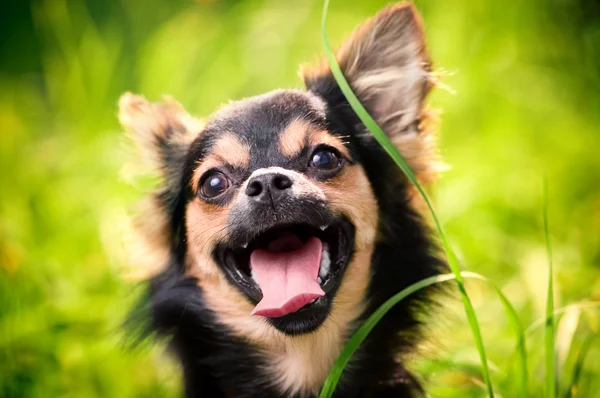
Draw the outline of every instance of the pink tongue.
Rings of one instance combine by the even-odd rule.
[[[269,249],[276,251],[279,246],[288,246],[295,238],[297,247],[294,251],[280,252],[269,251],[262,249],[257,249],[252,252],[250,258],[250,266],[254,277],[262,290],[263,298],[253,310],[251,315],[261,315],[267,317],[279,317],[297,311],[314,299],[325,295],[317,281],[322,251],[322,242],[317,238],[313,237],[302,245],[298,238],[287,236],[269,245]]]

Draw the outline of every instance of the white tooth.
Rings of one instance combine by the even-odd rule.
[[[323,232],[328,226],[326,225],[322,225],[324,226],[320,226],[320,228]]]
[[[319,276],[324,280],[330,270],[331,261],[330,258],[329,249],[327,243],[323,244],[322,254],[319,272]]]
[[[322,284],[322,279],[319,275],[319,277],[317,277],[317,282],[320,284]]]
[[[246,249],[248,245],[248,242],[247,242],[243,244],[242,247],[242,248]]]

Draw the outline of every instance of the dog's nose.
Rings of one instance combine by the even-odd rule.
[[[289,194],[289,188],[293,186],[293,181],[286,175],[278,173],[267,173],[269,174],[264,174],[253,177],[248,183],[246,189],[246,195],[258,202],[271,201],[275,202],[288,192]]]

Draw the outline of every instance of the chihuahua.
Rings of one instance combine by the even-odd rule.
[[[203,123],[191,116],[174,99],[152,104],[139,96],[124,94],[120,101],[120,121],[152,159],[162,178],[139,222],[152,266],[147,266],[151,333],[166,338],[182,368],[186,397],[316,397],[349,337],[380,305],[400,290],[422,279],[445,272],[446,266],[419,211],[423,207],[414,188],[353,112],[326,63],[302,69],[305,90],[284,89],[226,104]],[[430,113],[423,103],[434,83],[420,18],[411,4],[390,5],[359,27],[335,54],[340,67],[357,97],[394,143],[417,177],[425,184],[435,177],[436,154]],[[423,337],[423,312],[433,305],[434,292],[427,290],[414,294],[389,311],[348,361],[335,393],[335,397],[415,397],[425,395],[420,382],[404,365]]]

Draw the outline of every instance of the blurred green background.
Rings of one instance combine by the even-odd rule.
[[[192,113],[206,116],[226,101],[282,87],[299,87],[298,63],[317,60],[322,53],[319,32],[322,1],[310,0],[210,1],[50,0],[3,3],[0,23],[0,397],[179,397],[179,374],[160,346],[125,350],[120,324],[140,288],[123,278],[128,261],[126,243],[129,215],[149,185],[136,176],[136,158],[116,119],[116,101],[123,91],[139,92],[156,101],[164,94],[174,95]],[[452,166],[432,191],[440,216],[465,268],[485,274],[502,287],[518,310],[525,327],[543,316],[547,275],[542,223],[542,173],[548,173],[550,222],[555,268],[556,307],[600,297],[600,4],[594,0],[513,0],[496,2],[419,0],[433,59],[449,89],[437,89],[431,98],[432,106],[441,110],[440,143],[445,160]],[[434,324],[433,348],[413,362],[435,397],[484,396],[476,351],[458,299]],[[472,281],[469,286],[481,322],[496,387],[501,396],[514,397],[512,357],[515,341],[497,298],[488,287]],[[556,340],[561,397],[570,384],[582,345],[600,328],[598,309],[567,309],[559,325]],[[337,43],[359,23],[385,5],[385,1],[332,0],[328,21],[330,41]],[[600,396],[600,340],[591,344],[574,397]],[[529,338],[532,396],[541,396],[543,383],[543,331],[537,328]]]

